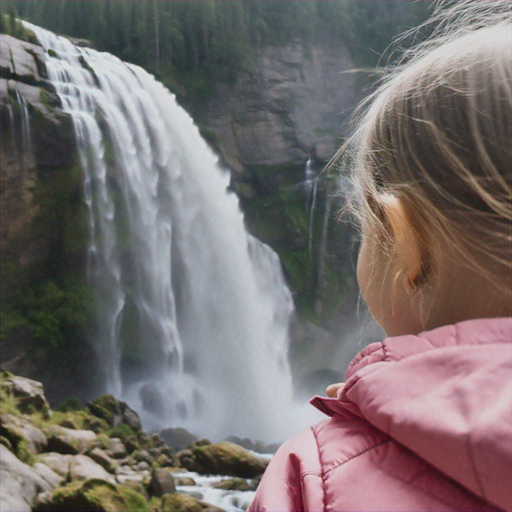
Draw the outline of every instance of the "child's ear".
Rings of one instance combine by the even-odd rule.
[[[402,282],[408,291],[413,292],[420,286],[427,281],[429,272],[428,269],[429,265],[427,256],[422,248],[420,237],[418,232],[414,227],[401,200],[395,196],[390,194],[384,194],[379,197],[379,202],[388,224],[390,232],[389,238],[394,247],[398,260],[399,267],[398,272]]]

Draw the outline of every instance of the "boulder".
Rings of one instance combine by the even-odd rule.
[[[137,412],[130,408],[127,403],[120,401],[119,406],[121,415],[122,423],[128,425],[132,429],[136,431],[142,430],[142,424],[139,416]]]
[[[77,430],[59,426],[53,426],[49,429],[48,446],[48,450],[52,452],[67,454],[73,454],[84,453],[93,446],[96,439],[96,434],[89,430]]]
[[[58,487],[62,483],[64,479],[62,475],[60,475],[54,471],[47,465],[41,462],[36,462],[33,467],[33,470],[40,476],[53,488]]]
[[[20,442],[24,441],[26,449],[33,453],[41,453],[47,449],[47,439],[42,431],[25,418],[21,417],[17,417],[10,414],[5,414],[1,416],[0,422],[2,430],[2,434],[10,443],[12,447],[16,450]]]
[[[126,425],[135,431],[140,431],[142,428],[142,424],[138,415],[127,403],[117,400],[112,394],[105,394],[92,401],[87,404],[87,407],[90,413],[104,421],[111,426],[116,426],[122,424]]]
[[[153,459],[147,450],[142,449],[137,453],[134,456],[134,460],[138,462],[143,461],[147,462],[148,463],[152,463]]]
[[[69,470],[69,463],[73,456],[68,454],[52,453],[43,453],[39,458],[42,463],[47,466],[57,474],[67,478]]]
[[[30,512],[38,493],[50,490],[52,486],[37,473],[34,469],[20,461],[9,449],[0,444],[0,510],[3,512]]]
[[[107,472],[111,473],[115,473],[118,467],[118,463],[107,455],[107,453],[100,448],[96,447],[87,452],[87,456],[104,468]]]
[[[69,464],[68,480],[72,482],[75,481],[81,481],[91,479],[99,479],[114,483],[115,481],[114,477],[107,472],[103,467],[85,455],[76,455],[71,458]]]
[[[159,497],[165,494],[170,493],[176,493],[174,478],[170,472],[162,468],[158,468],[153,470],[151,474],[151,479],[149,487],[149,491],[150,495]]]
[[[187,429],[183,428],[168,428],[160,431],[160,436],[173,450],[177,451],[181,450],[185,448],[195,441],[197,441],[197,437],[190,433]]]
[[[50,407],[45,397],[42,383],[26,378],[13,375],[9,375],[2,383],[2,388],[14,397],[18,399],[18,408],[21,412],[25,413],[42,412],[45,417],[48,418],[50,414]]]
[[[162,512],[223,512],[223,509],[219,508],[188,495],[184,494],[175,493],[173,494],[165,494],[162,499],[161,508]]]
[[[116,475],[116,482],[123,484],[127,484],[133,482],[143,485],[147,487],[150,478],[150,474],[149,470],[140,471],[136,471],[130,466],[125,465],[118,468]]]
[[[141,461],[136,464],[135,463],[134,469],[138,472],[148,470],[150,469],[150,465],[145,461]]]
[[[115,459],[124,459],[128,454],[126,448],[123,443],[119,438],[109,438],[109,446],[107,452],[107,454]]]
[[[88,429],[98,434],[99,433],[107,431],[109,428],[109,424],[104,420],[95,416],[89,416],[84,421],[84,426]]]
[[[258,483],[249,482],[245,479],[241,478],[233,478],[229,479],[223,480],[211,486],[216,489],[228,490],[237,491],[255,491],[258,485]]]
[[[9,35],[1,34],[0,55],[0,63],[2,71],[2,76],[13,77],[21,81],[35,85],[40,82],[42,78],[47,78],[47,73],[44,63],[45,59],[43,49],[37,45],[22,41]]]
[[[197,485],[196,481],[191,477],[179,477],[174,479],[175,481],[175,485],[178,486],[193,486]]]
[[[35,508],[35,512],[54,512],[61,511],[72,512],[76,511],[103,512],[121,511],[126,512],[146,512],[150,510],[147,502],[142,495],[132,489],[114,484],[100,479],[91,479],[84,482],[74,482],[64,487],[58,488],[38,502]]]
[[[111,394],[105,394],[92,401],[87,404],[87,407],[91,414],[107,422],[108,425],[113,426],[119,422],[120,416],[120,411],[118,402]]]
[[[199,446],[197,445],[182,451],[177,454],[179,460],[182,466],[191,471],[204,474],[214,474],[247,478],[253,478],[262,474],[268,465],[268,461],[254,455],[245,449],[233,443],[227,442],[222,442],[217,444]]]

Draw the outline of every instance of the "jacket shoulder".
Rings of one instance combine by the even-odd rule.
[[[365,421],[358,418],[350,419],[333,417],[307,429],[298,434],[283,444],[272,459],[262,479],[248,512],[259,512],[268,511],[285,512],[318,511],[325,510],[329,505],[329,490],[326,486],[327,476],[332,470],[353,459],[387,440],[388,436],[380,432]]]
[[[298,512],[308,510],[323,510],[322,470],[319,457],[318,446],[313,428],[308,428],[293,437],[281,445],[269,464],[257,490],[255,497],[247,512],[261,512],[265,511],[286,512]]]

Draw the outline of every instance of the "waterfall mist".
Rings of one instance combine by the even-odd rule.
[[[288,358],[288,327],[293,305],[277,256],[269,248],[247,234],[235,194],[227,192],[230,176],[218,165],[218,159],[203,140],[189,115],[177,103],[173,94],[140,67],[122,62],[112,55],[74,46],[69,40],[27,23],[44,46],[49,77],[66,110],[73,118],[84,178],[84,196],[89,208],[88,276],[97,306],[98,328],[91,341],[99,357],[107,391],[125,400],[140,413],[147,429],[180,426],[213,440],[230,435],[247,436],[267,441],[280,441],[318,417],[310,406],[294,404]]]

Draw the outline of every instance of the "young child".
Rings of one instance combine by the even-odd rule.
[[[345,511],[469,511],[512,510],[511,473],[512,430],[511,391],[512,320],[511,314],[511,124],[512,110],[511,87],[511,1],[451,2],[441,29],[403,65],[395,69],[375,93],[355,135],[354,176],[362,195],[358,210],[362,226],[362,244],[358,265],[358,282],[371,313],[390,337],[365,349],[349,364],[345,384],[329,388],[330,398],[315,397],[311,403],[330,417],[286,442],[271,461],[249,510],[254,512]]]

